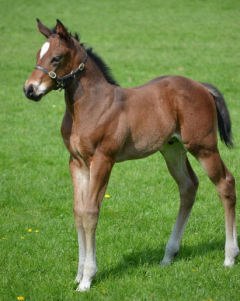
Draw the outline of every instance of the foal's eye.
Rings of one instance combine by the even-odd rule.
[[[61,56],[57,56],[53,58],[52,57],[51,63],[59,63],[62,57]]]

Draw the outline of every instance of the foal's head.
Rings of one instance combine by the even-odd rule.
[[[37,18],[38,30],[48,39],[37,53],[36,64],[35,68],[40,66],[42,69],[35,69],[30,76],[23,88],[25,95],[30,99],[38,102],[41,98],[52,90],[56,88],[57,84],[55,76],[59,78],[68,74],[79,65],[84,56],[84,51],[77,40],[74,39],[67,31],[61,22],[57,20],[56,30],[52,30],[44,26]],[[52,71],[49,75],[47,71]]]

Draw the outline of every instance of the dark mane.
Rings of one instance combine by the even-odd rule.
[[[104,76],[107,81],[111,84],[119,86],[118,82],[117,82],[112,74],[110,67],[109,67],[97,53],[93,52],[93,51],[92,47],[87,47],[86,44],[80,42],[80,37],[75,31],[75,34],[73,35],[69,32],[72,37],[77,40],[87,53],[89,56],[95,63]],[[56,34],[56,25],[52,30],[53,34]],[[65,26],[66,30],[68,29]]]

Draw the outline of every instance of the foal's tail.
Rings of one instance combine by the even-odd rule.
[[[213,97],[216,105],[217,111],[218,123],[218,127],[220,135],[221,140],[225,143],[228,148],[234,147],[233,146],[232,138],[231,123],[230,116],[223,96],[219,90],[214,86],[208,83],[204,83],[200,83],[205,87],[206,87],[209,92]]]

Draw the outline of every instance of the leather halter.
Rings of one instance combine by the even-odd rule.
[[[35,66],[34,69],[38,69],[46,73],[50,78],[54,79],[57,83],[57,85],[54,90],[59,90],[59,93],[63,88],[64,90],[67,84],[66,81],[70,78],[74,78],[75,76],[78,72],[83,70],[87,61],[88,56],[86,51],[84,60],[78,67],[69,74],[62,77],[58,77],[56,73],[52,71],[48,71],[48,70],[38,65]]]

